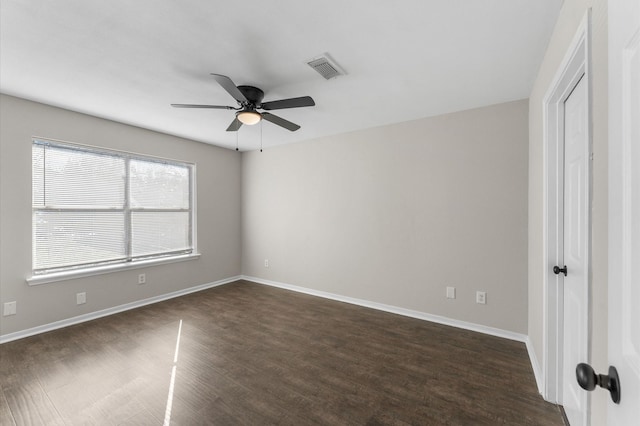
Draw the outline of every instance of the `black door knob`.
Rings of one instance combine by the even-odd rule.
[[[576,377],[579,385],[584,389],[588,391],[591,391],[595,389],[597,385],[610,391],[612,402],[619,404],[621,396],[619,376],[615,367],[611,366],[609,368],[608,375],[597,375],[591,366],[585,363],[579,363],[576,368]]]
[[[561,268],[558,266],[554,266],[553,268],[553,272],[557,275],[561,273],[561,272],[564,273],[565,277],[567,274],[567,269],[566,265]]]

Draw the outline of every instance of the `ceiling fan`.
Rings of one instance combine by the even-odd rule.
[[[236,110],[236,117],[225,131],[238,131],[243,124],[250,125],[256,124],[263,119],[273,123],[286,129],[292,131],[298,130],[300,126],[271,113],[267,112],[257,112],[258,109],[270,111],[273,110],[311,106],[315,105],[314,100],[308,96],[263,102],[264,92],[257,87],[245,85],[236,86],[230,78],[226,76],[212,73],[213,78],[238,102],[238,107],[215,105],[171,104],[171,106],[178,108],[196,108]]]

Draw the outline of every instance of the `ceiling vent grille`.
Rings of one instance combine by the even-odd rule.
[[[306,62],[308,65],[317,72],[323,77],[328,80],[336,77],[342,75],[346,74],[342,68],[325,53],[322,56],[314,58]]]

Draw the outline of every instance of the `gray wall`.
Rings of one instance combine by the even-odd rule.
[[[0,317],[0,335],[6,334],[159,295],[236,276],[241,273],[240,220],[240,200],[241,157],[237,152],[162,134],[0,94],[0,253],[0,307],[6,301],[17,301],[17,316]],[[198,251],[203,255],[197,260],[126,271],[29,287],[25,280],[31,272],[31,136],[38,136],[157,156],[196,163],[197,199],[197,229]],[[75,294],[81,291],[87,292],[87,304],[76,305]],[[143,271],[147,276],[147,285],[137,285],[137,275]]]
[[[447,317],[519,333],[527,334],[527,213],[528,101],[523,100],[377,128],[243,154],[242,190],[243,220],[243,274],[254,277]],[[475,304],[475,290],[487,291],[487,305]],[[447,285],[457,287],[457,300],[447,300],[444,293]],[[264,267],[264,259],[270,260],[269,268]]]
[[[565,0],[530,97],[529,190],[529,335],[537,359],[543,363],[543,336],[544,328],[542,275],[549,262],[543,256],[543,100],[580,24],[588,9],[592,7],[592,36],[591,55],[593,145],[592,235],[591,329],[591,363],[596,371],[606,371],[608,367],[607,358],[607,326],[608,322],[607,297],[607,244],[608,234],[607,227],[608,143],[608,100],[607,0]],[[606,424],[607,392],[594,392],[590,394],[592,401],[591,424],[597,425]]]
[[[520,333],[527,333],[527,134],[528,102],[524,100],[377,128],[243,154],[4,95],[0,97],[2,128],[0,136],[1,266],[0,302],[18,301],[18,316],[0,317],[0,334],[6,334],[243,274]],[[34,286],[24,282],[31,269],[31,139],[33,135],[188,161],[197,163],[197,203],[199,260],[158,266]],[[475,290],[487,291],[488,305],[475,304]],[[75,292],[86,291],[87,305],[75,305]],[[456,300],[445,299],[446,285],[457,287]],[[137,285],[137,273],[147,273],[147,285]],[[270,268],[264,268],[264,259],[270,259]]]

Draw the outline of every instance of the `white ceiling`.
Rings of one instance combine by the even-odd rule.
[[[446,113],[528,97],[561,5],[562,0],[325,0],[314,2],[295,0],[244,0],[240,1],[176,0],[0,0],[0,92],[224,147],[236,148],[236,133],[224,131],[235,116],[232,110],[173,109],[169,103],[237,104],[208,74],[215,73],[229,76],[236,84],[251,84],[265,90],[265,101],[309,95],[317,102],[315,107],[274,111],[278,115],[303,127],[294,133],[263,121],[263,142],[265,147]],[[307,66],[306,61],[327,51],[348,74],[328,81]],[[260,126],[243,126],[238,134],[241,150],[257,149],[260,142]]]

